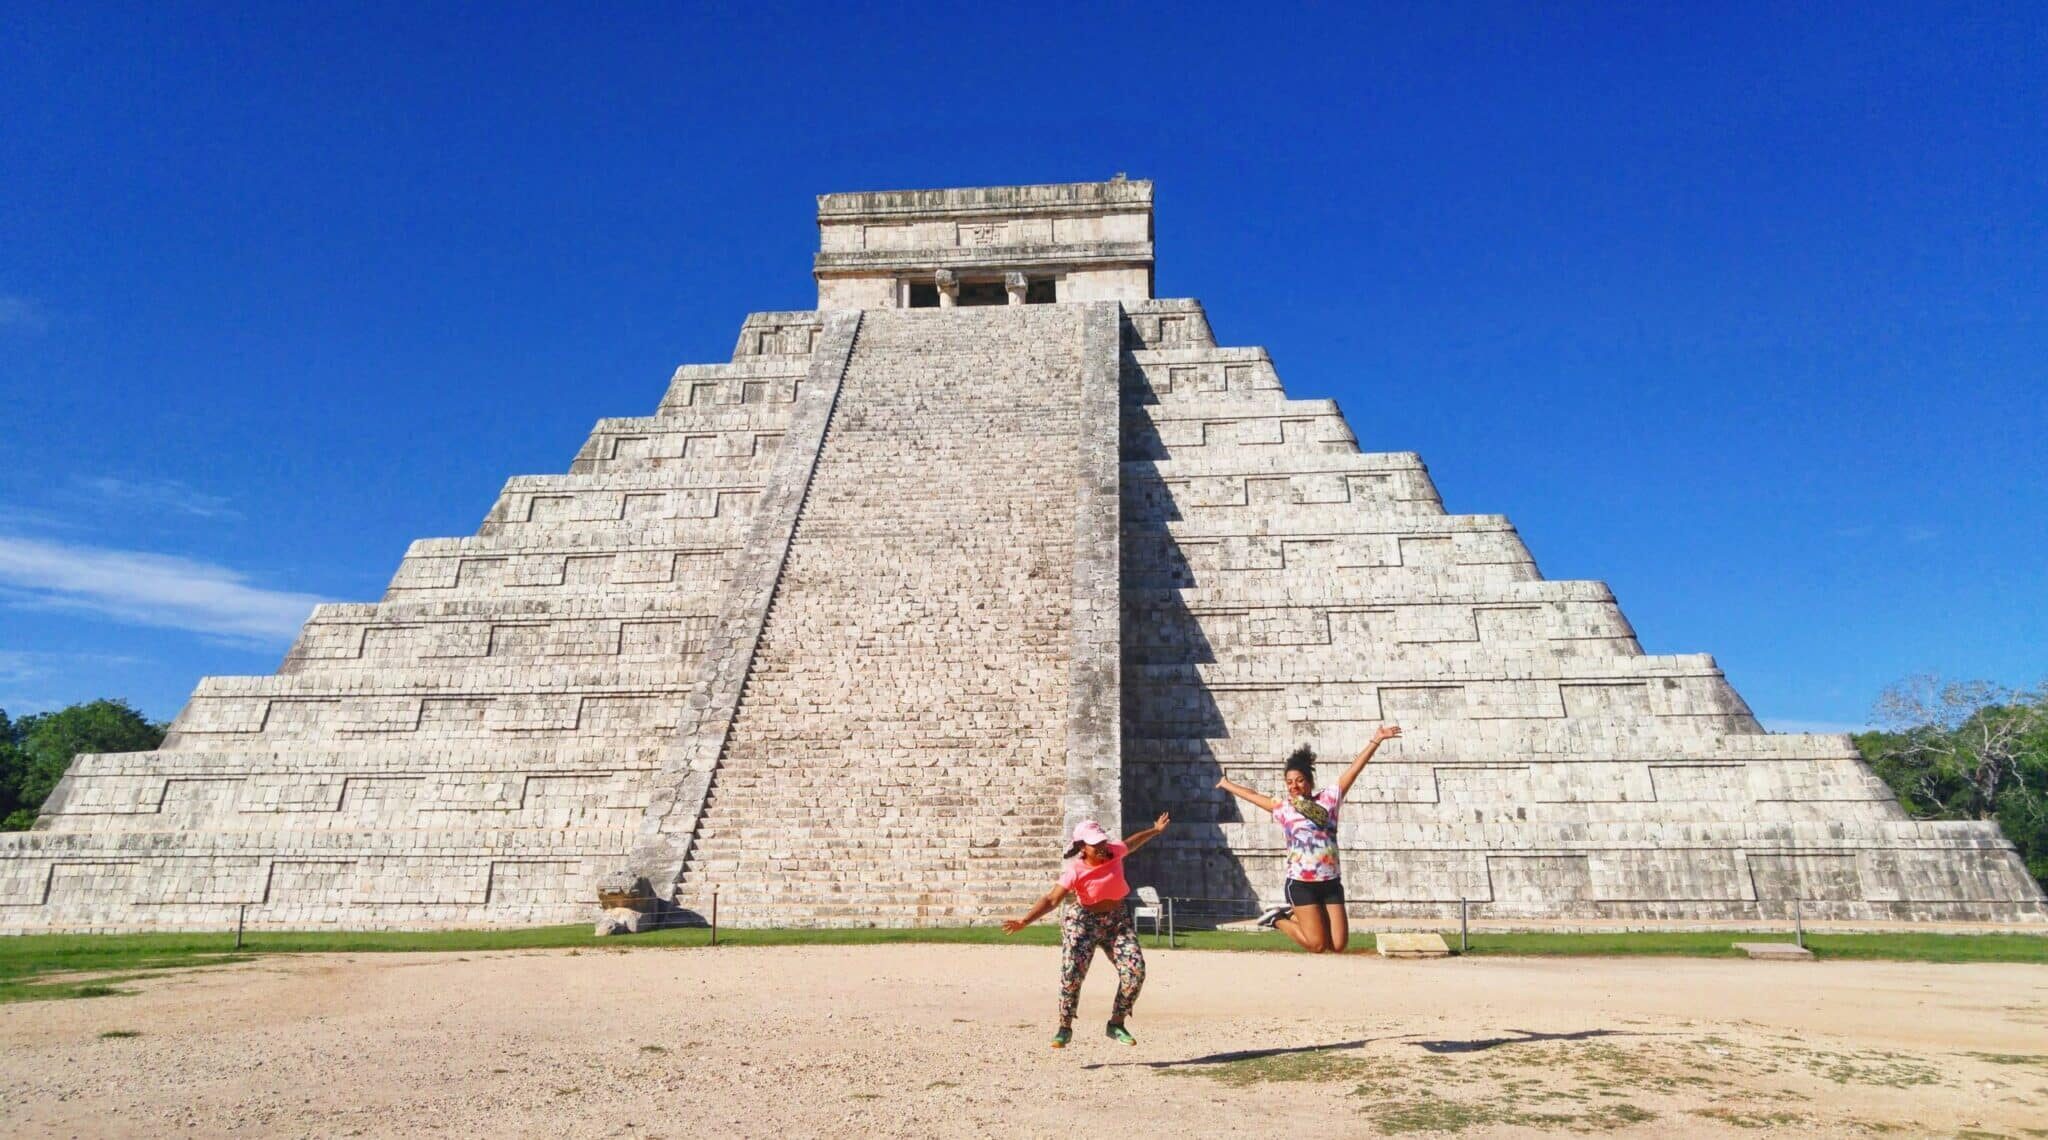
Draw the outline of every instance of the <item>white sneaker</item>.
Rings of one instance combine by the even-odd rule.
[[[1291,915],[1293,907],[1282,905],[1269,908],[1259,916],[1256,925],[1261,928],[1271,929],[1278,920]]]

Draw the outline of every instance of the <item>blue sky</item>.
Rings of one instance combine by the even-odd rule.
[[[1144,176],[1157,182],[1160,295],[1202,298],[1223,342],[1268,346],[1292,395],[1339,399],[1366,449],[1421,451],[1453,511],[1509,514],[1549,576],[1608,580],[1651,652],[1712,651],[1767,724],[1857,726],[1884,684],[1922,670],[2022,684],[2048,672],[2048,16],[2039,5],[1904,7],[1398,6],[1270,10],[1122,5],[992,16],[974,8],[444,7],[26,5],[0,0],[0,701],[15,715],[107,695],[167,718],[203,673],[270,673],[311,601],[376,599],[410,538],[471,533],[508,475],[563,470],[596,417],[651,411],[674,364],[726,359],[746,311],[810,307],[816,192]]]

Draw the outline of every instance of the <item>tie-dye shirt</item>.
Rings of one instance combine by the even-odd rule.
[[[1306,882],[1337,881],[1340,875],[1336,830],[1341,798],[1337,790],[1325,788],[1311,797],[1328,812],[1330,823],[1329,829],[1319,827],[1292,806],[1291,802],[1283,800],[1273,809],[1272,818],[1286,831],[1288,846],[1285,875],[1290,880]]]

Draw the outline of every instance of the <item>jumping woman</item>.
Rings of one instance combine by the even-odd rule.
[[[1314,790],[1314,751],[1305,745],[1288,757],[1285,766],[1286,801],[1277,801],[1222,777],[1216,786],[1265,811],[1285,830],[1288,842],[1286,900],[1289,905],[1268,912],[1261,918],[1311,953],[1342,953],[1348,945],[1348,924],[1337,843],[1339,809],[1351,786],[1383,742],[1401,735],[1399,726],[1381,725],[1339,779],[1334,789]]]
[[[1062,958],[1058,1029],[1051,1043],[1054,1049],[1068,1045],[1081,987],[1099,945],[1119,975],[1118,990],[1106,1031],[1109,1038],[1129,1046],[1137,1043],[1124,1026],[1145,980],[1145,964],[1133,921],[1124,901],[1129,893],[1123,869],[1124,858],[1163,832],[1171,822],[1168,814],[1160,814],[1152,828],[1136,832],[1121,842],[1114,841],[1094,819],[1078,823],[1065,856],[1067,862],[1056,884],[1024,917],[1003,922],[1005,933],[1014,934],[1046,914],[1072,893],[1076,900],[1062,913]]]

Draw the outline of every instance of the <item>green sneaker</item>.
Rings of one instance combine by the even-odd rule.
[[[1072,1031],[1070,1027],[1061,1027],[1054,1036],[1051,1043],[1051,1047],[1057,1049],[1066,1047],[1072,1038]]]
[[[1107,1025],[1106,1034],[1110,1039],[1126,1045],[1136,1045],[1135,1039],[1122,1024],[1112,1022]]]

